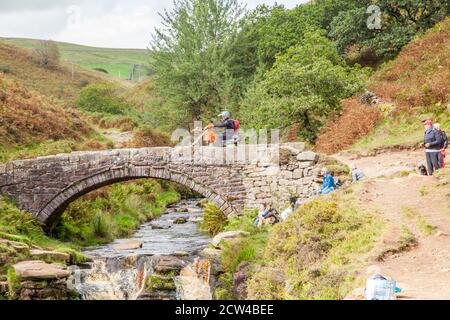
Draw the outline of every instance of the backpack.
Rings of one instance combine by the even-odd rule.
[[[234,122],[234,128],[235,132],[239,131],[240,127],[240,121],[238,120],[233,120]]]
[[[447,134],[443,131],[441,131],[441,132],[443,139],[443,148],[446,149],[448,148],[449,144],[449,142]]]

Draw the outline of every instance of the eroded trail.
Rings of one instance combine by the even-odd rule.
[[[357,159],[353,159],[347,155],[342,155],[335,157],[347,164],[354,163],[367,174],[370,179],[362,185],[358,191],[358,195],[363,207],[380,215],[387,223],[387,229],[382,241],[374,251],[373,258],[367,267],[371,272],[375,267],[382,275],[395,279],[403,291],[398,297],[402,299],[450,299],[450,173],[448,168],[440,173],[435,177],[426,177],[411,173],[407,175],[423,158],[423,152],[403,152],[386,153],[376,156]],[[349,298],[359,298],[361,293],[360,289]],[[361,270],[361,276],[366,276],[367,270]]]

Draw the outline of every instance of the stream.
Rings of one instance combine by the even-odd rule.
[[[84,253],[93,259],[81,269],[75,269],[72,281],[73,287],[81,296],[83,300],[171,300],[196,299],[207,300],[212,299],[210,280],[210,271],[211,263],[199,257],[199,252],[209,246],[210,239],[198,229],[198,223],[202,220],[203,210],[198,204],[200,200],[183,200],[169,207],[164,215],[152,221],[141,226],[132,237],[115,241],[107,245],[89,248]],[[149,276],[152,280],[149,285]]]

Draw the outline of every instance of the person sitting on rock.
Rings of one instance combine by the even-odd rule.
[[[352,180],[353,178],[352,183],[355,183],[365,179],[366,177],[364,173],[359,169],[357,168],[355,164],[354,164],[351,166]]]
[[[259,212],[257,218],[255,220],[254,224],[259,227],[261,227],[262,223],[264,219],[264,216],[267,212],[267,205],[268,204],[264,203],[260,205],[260,207]]]
[[[271,204],[267,204],[266,209],[267,210],[263,213],[262,218],[259,223],[259,227],[266,225],[272,225],[276,224],[280,222],[280,218],[278,216],[278,212],[273,208]]]
[[[321,194],[324,195],[331,193],[336,190],[336,184],[333,176],[330,171],[326,168],[323,168],[321,172],[321,175],[324,177],[323,182],[322,188],[321,190]]]

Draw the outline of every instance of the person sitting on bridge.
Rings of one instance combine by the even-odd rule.
[[[321,192],[322,195],[324,195],[334,192],[337,187],[333,176],[330,171],[326,168],[323,168],[321,172],[321,174],[324,178],[322,187]]]
[[[220,113],[219,117],[221,121],[214,123],[208,125],[204,130],[210,130],[214,128],[224,128],[225,130],[222,137],[222,146],[226,147],[227,146],[232,144],[237,145],[239,139],[238,132],[240,125],[238,120],[231,119],[231,113],[227,111]]]

